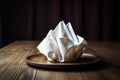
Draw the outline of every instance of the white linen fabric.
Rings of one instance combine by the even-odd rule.
[[[75,35],[75,33],[70,22],[66,25],[65,25],[64,21],[63,21],[59,22],[59,23],[54,30],[50,30],[47,35],[41,42],[37,47],[40,52],[41,53],[46,56],[49,61],[67,62],[75,61],[75,60],[79,59],[83,52],[85,47],[86,47],[87,43],[87,41],[83,38],[78,35]]]

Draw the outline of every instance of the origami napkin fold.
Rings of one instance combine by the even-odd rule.
[[[76,35],[74,31],[70,22],[66,25],[65,25],[64,21],[63,21],[59,22],[59,23],[54,30],[50,30],[47,35],[41,42],[37,47],[40,52],[41,53],[46,56],[49,61],[67,62],[69,62],[74,61],[79,59],[83,52],[87,44],[87,41],[83,38],[78,35]]]

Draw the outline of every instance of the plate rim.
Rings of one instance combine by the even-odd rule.
[[[59,68],[72,67],[72,68],[78,66],[83,66],[93,64],[97,62],[101,61],[100,57],[97,56],[89,53],[82,53],[85,54],[89,54],[91,56],[97,58],[95,60],[91,62],[83,63],[78,62],[77,64],[77,62],[73,63],[75,62],[69,63],[71,62],[67,63],[67,62],[63,64],[58,64],[59,62],[56,64],[55,63],[51,64],[46,63],[34,62],[28,59],[30,58],[30,57],[39,55],[43,55],[44,56],[43,54],[35,54],[27,56],[26,59],[27,64],[32,66],[37,67],[50,68],[52,67]],[[52,62],[51,61],[51,63],[52,63]]]

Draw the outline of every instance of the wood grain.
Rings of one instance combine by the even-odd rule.
[[[68,70],[67,71],[65,70],[59,71],[61,70],[51,70],[38,68],[34,68],[27,65],[26,64],[25,58],[30,55],[37,54],[39,53],[36,47],[39,43],[39,41],[16,41],[0,49],[0,80],[120,80],[120,67],[119,69],[120,63],[120,42],[108,42],[110,41],[104,42],[89,42],[89,47],[91,48],[87,48],[87,52],[89,52],[96,55],[100,56],[103,60],[104,61],[108,63],[108,64],[106,67],[98,69],[88,70]]]

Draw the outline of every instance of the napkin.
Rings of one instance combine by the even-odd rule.
[[[83,38],[78,35],[76,35],[74,31],[70,22],[69,21],[67,25],[63,22],[65,21],[60,21],[54,30],[51,29],[51,31],[50,29],[47,35],[41,42],[37,47],[40,52],[41,53],[46,56],[46,58],[50,61],[66,62],[69,62],[78,60],[82,54],[87,44],[87,41]]]

